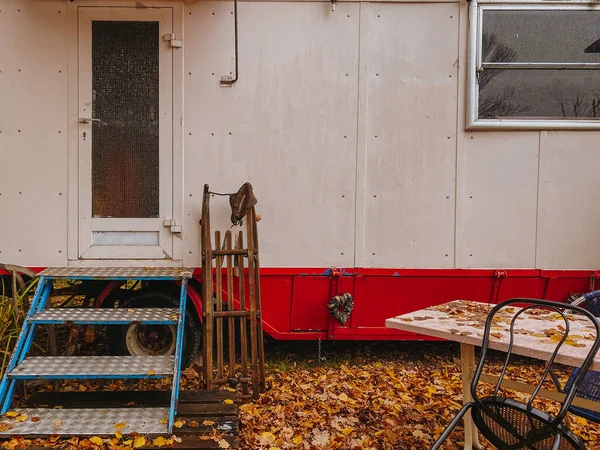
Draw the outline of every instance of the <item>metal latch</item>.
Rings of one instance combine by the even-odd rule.
[[[182,40],[177,38],[175,33],[171,33],[163,35],[163,40],[165,41],[169,41],[170,43],[170,47],[175,48],[181,48],[182,46]]]
[[[165,227],[169,227],[171,232],[174,233],[182,233],[182,227],[181,225],[177,225],[175,220],[173,219],[164,219],[163,224]]]

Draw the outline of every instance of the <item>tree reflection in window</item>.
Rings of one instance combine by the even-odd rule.
[[[481,34],[478,40],[480,58],[477,62],[477,75],[478,105],[477,118],[482,119],[526,119],[579,120],[600,119],[600,40],[598,36],[600,28],[600,11],[581,8],[575,6],[547,8],[492,6],[483,7]]]
[[[479,118],[486,118],[505,117],[523,113],[527,111],[527,106],[523,105],[515,95],[515,89],[505,85],[500,91],[489,93],[483,92],[487,84],[505,69],[488,69],[483,71],[479,75],[479,88],[480,92],[479,103]],[[500,42],[495,34],[483,33],[482,40],[482,55],[484,61],[505,62],[511,62],[515,60],[516,55],[516,51],[507,45]]]

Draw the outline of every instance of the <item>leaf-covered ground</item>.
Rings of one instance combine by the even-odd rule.
[[[258,400],[241,405],[241,448],[251,450],[315,449],[376,450],[392,449],[399,450],[428,449],[461,406],[462,398],[459,350],[457,344],[440,342],[325,343],[319,360],[316,342],[298,343],[268,342],[267,349],[269,390]],[[116,436],[112,439],[53,439],[32,441],[19,439],[7,440],[2,443],[3,448],[51,447],[67,449],[84,448],[92,450],[103,448],[126,450],[142,446],[170,447],[178,439],[170,436],[157,440],[136,436],[132,439]],[[103,387],[100,382],[85,382],[71,381],[62,386],[64,390],[96,390],[102,388],[117,391],[124,389],[148,389],[153,382],[155,388],[166,388],[168,383],[163,381],[116,382]],[[589,450],[600,450],[600,426],[575,416],[568,416],[569,426],[586,441]],[[522,359],[508,372],[511,378],[530,383],[535,381],[541,367],[536,361]],[[194,369],[184,371],[181,388],[194,390],[199,386],[200,379]],[[462,449],[463,431],[459,425],[444,449]],[[543,401],[535,405],[551,412],[557,408],[555,404]],[[494,364],[497,368],[501,359],[497,357]],[[485,449],[493,448],[484,444]]]
[[[326,345],[325,361],[317,361],[317,344],[274,344],[269,357],[269,381],[272,388],[257,401],[245,405],[241,407],[242,433],[242,449],[395,449],[402,450],[430,448],[434,441],[462,405],[462,387],[459,352],[457,344],[440,343],[396,342],[371,344],[339,343]],[[600,426],[577,416],[569,416],[569,425],[587,444],[590,449],[600,449]],[[536,361],[520,360],[510,371],[510,378],[531,382],[536,381],[541,367]],[[463,430],[459,425],[445,449],[461,449],[463,444]],[[555,404],[543,401],[537,404],[543,409],[550,411],[557,409]]]

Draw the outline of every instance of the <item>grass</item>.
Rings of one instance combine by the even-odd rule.
[[[0,369],[0,376],[3,375],[6,368],[10,360],[10,357],[22,326],[25,317],[27,313],[25,305],[25,301],[37,283],[37,279],[33,279],[28,283],[18,293],[16,300],[12,298],[12,293],[10,289],[2,279],[0,282],[0,358],[1,362]]]

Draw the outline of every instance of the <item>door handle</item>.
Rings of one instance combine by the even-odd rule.
[[[84,124],[86,124],[92,122],[100,122],[100,119],[90,118],[79,118],[79,123]]]

